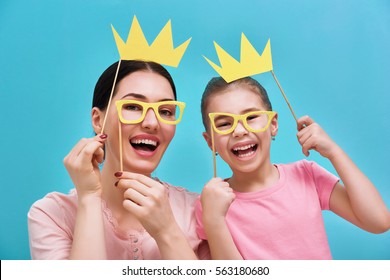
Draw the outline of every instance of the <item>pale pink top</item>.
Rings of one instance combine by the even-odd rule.
[[[33,204],[28,214],[28,225],[30,246],[30,250],[32,259],[68,259],[70,254],[72,243],[77,207],[77,193],[74,188],[69,194],[64,194],[56,192],[50,193]],[[106,207],[106,203],[102,200],[107,255],[108,259],[124,260],[127,259],[144,259],[148,260],[161,259],[161,256],[155,240],[144,230],[132,230],[125,232],[118,228],[116,219],[112,215],[111,211]],[[177,222],[195,252],[202,258],[208,258],[208,250],[206,242],[200,240],[196,233],[196,223],[194,213],[194,205],[197,198],[198,194],[190,192],[183,188],[174,186],[164,183],[168,191],[171,207]]]
[[[323,221],[322,210],[328,210],[331,192],[339,179],[335,176],[317,164],[306,160],[302,160],[291,164],[276,164],[280,177],[276,184],[260,191],[244,193],[235,192],[236,198],[231,205],[226,216],[227,225],[238,249],[244,259],[299,259],[303,260],[314,259],[332,259]],[[201,203],[197,200],[196,209],[198,235],[203,239],[207,239],[203,228]]]

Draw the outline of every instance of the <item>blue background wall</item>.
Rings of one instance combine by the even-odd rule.
[[[204,54],[215,62],[217,58],[212,41],[216,41],[238,59],[240,36],[242,31],[260,52],[271,37],[274,70],[298,116],[307,114],[313,117],[375,183],[389,209],[390,205],[389,139],[390,135],[388,120],[390,77],[390,2],[386,0],[365,1],[361,0],[296,1],[278,0],[273,1],[257,0],[228,1],[224,0],[166,0],[162,1],[144,0],[135,1],[107,0],[62,1],[42,0],[35,1],[3,0],[0,4],[0,112],[1,150],[0,170],[1,206],[0,259],[30,259],[29,253],[26,215],[32,203],[52,191],[68,192],[72,184],[62,163],[63,158],[81,137],[91,137],[90,107],[94,85],[102,71],[119,58],[110,27],[112,23],[122,37],[126,37],[135,13],[150,43],[169,19],[172,19],[175,46],[193,37],[178,69],[168,68],[176,81],[180,100],[187,102],[185,115],[175,138],[155,175],[166,181],[200,192],[203,184],[212,177],[212,163],[211,154],[201,135],[203,130],[199,111],[200,97],[206,83],[216,74],[200,55]],[[361,230],[329,212],[323,214],[334,259],[390,259],[390,232],[380,235],[374,235]],[[275,110],[279,112],[280,130],[272,149],[272,162],[290,162],[305,158],[296,139],[295,122],[270,73],[255,76],[267,88]],[[308,159],[314,160],[334,172],[329,162],[313,152]],[[218,162],[219,176],[229,176],[230,172],[222,162]]]

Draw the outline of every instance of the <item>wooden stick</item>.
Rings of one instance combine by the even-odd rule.
[[[121,127],[122,125],[119,119],[118,118],[119,130],[118,128],[119,134],[119,150],[120,166],[120,171],[123,172],[123,155],[122,138],[122,131]]]
[[[297,123],[297,118],[287,98],[284,92],[275,75],[272,69],[271,72],[281,92],[291,112],[292,113],[295,120]]]
[[[109,101],[107,107],[106,113],[104,118],[102,127],[101,132],[101,134],[103,134],[109,110],[111,104],[112,98],[114,91],[118,74],[121,62],[121,58],[118,63],[118,64],[112,88],[110,95]]]
[[[213,170],[214,178],[217,177],[216,162],[215,144],[214,141],[214,130],[210,122],[211,131],[212,145],[213,162]]]

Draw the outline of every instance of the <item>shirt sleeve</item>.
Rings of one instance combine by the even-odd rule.
[[[311,161],[306,161],[305,159],[304,163],[306,167],[309,171],[313,177],[317,191],[322,210],[329,210],[330,208],[329,203],[331,194],[337,182],[341,181],[339,178],[319,165],[315,162]]]
[[[28,227],[30,247],[30,251],[32,259],[45,260],[52,259],[56,260],[67,259],[69,258],[72,242],[72,230],[67,227],[66,218],[64,215],[60,205],[53,196],[48,195],[44,198],[34,203],[30,209],[27,216],[28,218]]]
[[[200,198],[198,198],[195,203],[195,207],[196,225],[196,230],[197,234],[200,239],[207,240],[206,233],[205,235],[202,219],[202,208],[200,200]]]

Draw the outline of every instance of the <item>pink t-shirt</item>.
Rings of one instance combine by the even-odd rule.
[[[47,195],[42,199],[34,203],[28,214],[28,224],[30,244],[30,250],[32,259],[65,259],[69,258],[72,242],[77,209],[77,192],[73,189],[69,194],[65,194],[54,192]],[[104,214],[104,221],[107,255],[108,259],[122,260],[129,259],[162,259],[155,240],[144,230],[140,231],[134,230],[126,232],[120,230],[117,226],[117,222],[106,205],[102,200],[102,207]],[[209,256],[206,242],[200,240],[196,233],[196,223],[194,213],[194,207],[198,194],[190,192],[180,187],[175,187],[168,184],[164,183],[168,190],[171,207],[178,224],[185,235],[194,251],[199,254],[199,258],[206,258]]]
[[[303,260],[314,259],[332,259],[324,226],[321,210],[328,210],[330,195],[335,185],[339,180],[338,178],[314,162],[302,160],[291,164],[276,164],[280,177],[278,182],[273,186],[256,192],[244,193],[235,192],[236,198],[231,205],[226,216],[226,222],[235,243],[239,251],[244,259],[299,259]],[[207,239],[202,224],[202,211],[199,199],[196,205],[197,231],[200,238]]]

